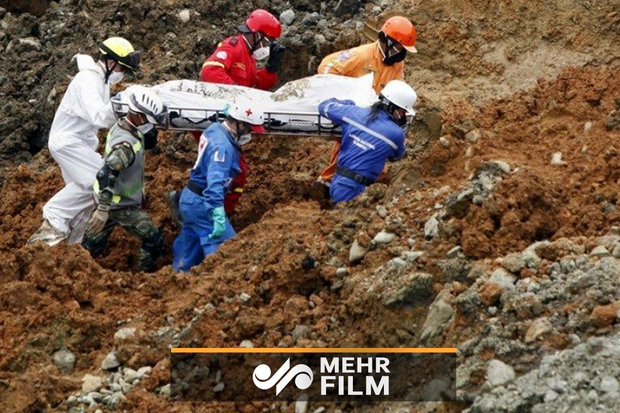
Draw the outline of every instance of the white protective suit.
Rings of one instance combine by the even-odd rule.
[[[88,55],[79,54],[75,56],[79,71],[71,81],[54,117],[50,132],[48,146],[52,156],[60,166],[65,186],[46,203],[43,209],[43,217],[49,221],[52,226],[68,235],[67,243],[81,242],[91,213],[94,208],[93,187],[98,170],[103,166],[103,159],[97,151],[98,144],[97,131],[102,128],[110,128],[116,120],[110,102],[109,84],[104,82],[104,69]]]

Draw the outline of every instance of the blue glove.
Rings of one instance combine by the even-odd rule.
[[[209,236],[210,239],[219,238],[224,234],[226,227],[226,216],[225,211],[223,206],[212,209],[210,212],[210,214],[213,220],[213,230]]]

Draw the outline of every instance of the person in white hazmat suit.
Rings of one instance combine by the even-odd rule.
[[[90,55],[78,54],[75,57],[79,70],[70,83],[57,110],[50,130],[48,146],[51,155],[60,167],[65,186],[46,203],[43,209],[43,225],[28,239],[28,244],[36,242],[44,242],[51,246],[62,242],[77,243],[82,241],[90,215],[94,208],[93,187],[98,170],[103,166],[103,158],[97,151],[98,143],[97,132],[103,128],[110,128],[116,121],[110,100],[110,85],[121,81],[125,73],[138,69],[140,61],[140,52],[134,50],[130,42],[120,37],[110,37],[99,45],[100,58],[97,62]]]

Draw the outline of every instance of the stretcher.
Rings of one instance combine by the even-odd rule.
[[[168,117],[158,127],[162,129],[181,131],[202,131],[212,123],[225,118],[225,107],[240,98],[251,101],[266,114],[264,126],[268,133],[305,134],[340,134],[340,128],[327,119],[320,116],[318,112],[318,104],[325,99],[333,98],[353,100],[359,106],[371,106],[378,98],[372,87],[372,73],[359,78],[355,78],[333,75],[317,75],[289,82],[274,92],[269,92],[241,86],[208,83],[190,80],[176,80],[149,87],[159,95],[168,107]],[[125,90],[112,98],[112,106],[117,117],[125,116],[128,109],[128,94]]]

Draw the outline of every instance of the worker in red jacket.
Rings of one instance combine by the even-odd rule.
[[[205,60],[200,73],[201,80],[208,83],[231,84],[267,90],[273,87],[277,81],[277,77],[285,47],[274,40],[281,36],[281,24],[275,16],[265,10],[257,9],[250,14],[243,25],[238,26],[239,34],[228,38],[219,43],[215,51]],[[247,164],[242,153],[239,162],[241,171],[236,175],[225,197],[224,206],[226,214],[231,215],[238,203],[247,180],[248,172]],[[175,215],[178,220],[178,202],[180,191],[170,191],[167,196]],[[255,61],[259,61],[268,59],[264,68],[258,69]],[[198,142],[201,133],[192,133]]]

